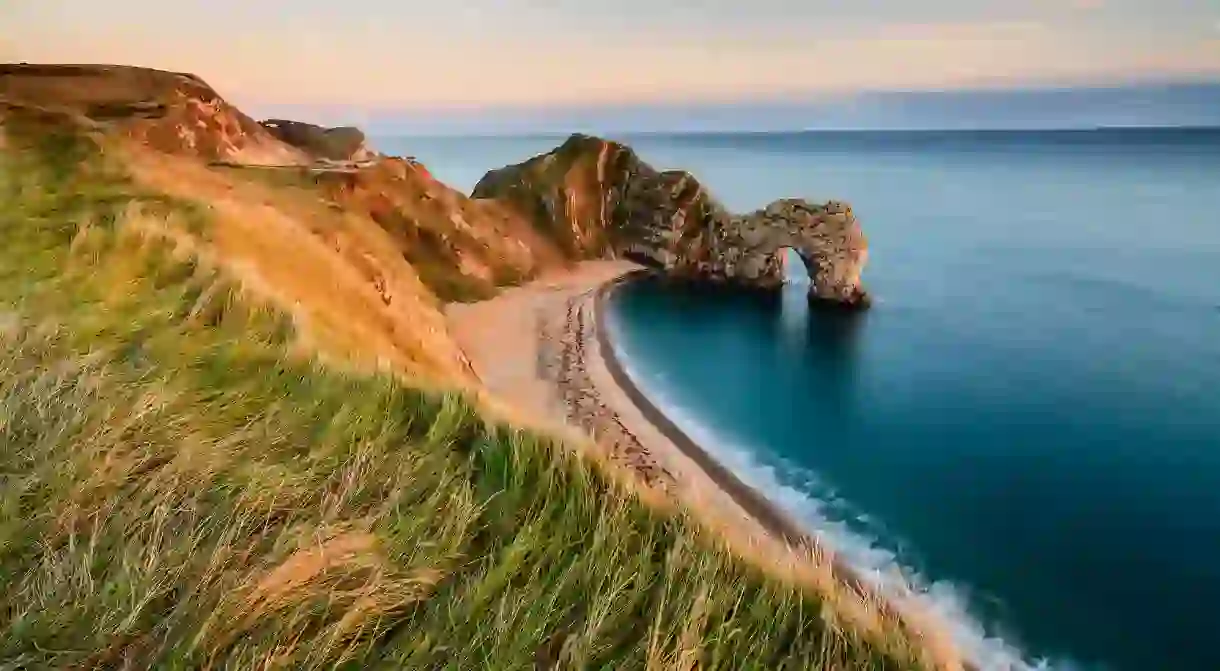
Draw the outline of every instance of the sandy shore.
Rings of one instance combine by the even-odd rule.
[[[506,291],[492,300],[471,304],[452,304],[445,310],[450,329],[486,387],[534,424],[567,430],[575,429],[593,438],[609,458],[628,467],[648,485],[666,491],[693,509],[712,516],[718,525],[729,525],[745,536],[779,538],[791,544],[811,542],[798,526],[766,499],[727,470],[654,407],[627,376],[604,329],[602,305],[619,280],[640,267],[624,261],[593,261]]]
[[[585,442],[635,473],[641,481],[675,499],[703,521],[772,562],[804,564],[817,555],[812,564],[824,594],[844,590],[887,617],[899,617],[929,642],[939,628],[901,607],[883,596],[860,575],[840,561],[762,494],[740,480],[675,425],[649,401],[626,374],[605,329],[603,304],[619,283],[641,267],[626,261],[592,261],[505,291],[488,301],[446,307],[447,324],[491,395],[508,403],[515,418],[568,435],[574,432],[595,440]]]

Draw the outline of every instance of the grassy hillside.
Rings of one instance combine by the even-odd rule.
[[[560,268],[565,261],[553,242],[537,234],[528,222],[498,201],[471,199],[433,178],[423,165],[407,159],[383,157],[356,170],[306,172],[233,165],[222,166],[234,180],[255,181],[277,187],[278,191],[291,194],[368,218],[381,228],[429,289],[443,302],[475,302],[493,297],[501,287],[520,284],[546,268]]]
[[[717,539],[680,516],[649,507],[617,481],[545,437],[489,423],[461,396],[419,392],[395,377],[338,372],[301,353],[298,326],[207,260],[215,223],[206,207],[137,187],[99,141],[73,130],[10,121],[0,163],[0,585],[0,669],[98,668],[717,669],[916,669],[911,643],[888,625],[868,631],[837,624],[836,611],[806,591],[770,577],[724,550]]]

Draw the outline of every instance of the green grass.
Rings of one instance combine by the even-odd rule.
[[[390,377],[346,375],[288,354],[294,326],[167,239],[140,232],[140,217],[162,217],[164,203],[134,191],[87,137],[20,132],[0,164],[0,434],[0,669],[103,668],[588,669],[883,669],[913,666],[877,646],[902,650],[902,641],[870,642],[829,622],[824,603],[737,560],[685,519],[649,509],[630,492],[544,436],[486,423],[463,397],[419,392]]]

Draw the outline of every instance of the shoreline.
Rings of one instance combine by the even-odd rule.
[[[745,482],[684,431],[649,399],[626,371],[610,338],[605,318],[606,302],[616,289],[635,278],[651,275],[653,271],[641,269],[617,277],[597,287],[591,302],[594,323],[593,336],[597,341],[599,356],[615,386],[672,447],[689,459],[712,484],[748,516],[750,521],[771,537],[783,543],[787,548],[804,554],[819,551],[830,557],[830,571],[834,579],[851,590],[859,597],[876,602],[882,611],[902,619],[901,611],[878,587],[867,581],[859,571],[845,562],[811,532],[804,528],[776,503],[766,497],[761,491]]]
[[[648,486],[665,491],[693,508],[712,508],[720,519],[756,538],[760,532],[794,547],[813,548],[817,543],[778,507],[740,479],[694,441],[649,400],[627,374],[610,340],[605,320],[605,302],[618,286],[650,271],[632,262],[590,261],[517,287],[509,288],[490,300],[467,304],[451,304],[444,309],[450,330],[468,357],[476,374],[498,405],[508,405],[509,414],[540,427],[578,433],[595,441],[599,451],[624,466]]]
[[[814,547],[817,541],[778,506],[753,487],[745,483],[680,428],[648,398],[626,371],[610,338],[606,320],[606,303],[617,288],[637,277],[649,274],[648,270],[639,270],[622,275],[598,287],[593,299],[594,336],[598,341],[600,355],[613,381],[645,418],[672,444],[692,461],[751,517],[768,532],[795,547]]]
[[[763,494],[745,483],[670,420],[629,377],[612,343],[605,319],[605,303],[617,286],[652,271],[631,262],[591,261],[554,276],[545,276],[523,286],[510,288],[488,301],[446,306],[446,318],[451,331],[470,360],[476,376],[510,414],[542,428],[578,433],[594,441],[597,451],[626,468],[647,487],[665,492],[677,501],[754,540],[771,538],[799,551],[818,549],[817,541]],[[846,581],[859,591],[867,590],[858,578]]]
[[[782,571],[791,571],[864,606],[882,617],[900,622],[908,634],[939,650],[958,647],[943,639],[944,628],[935,615],[928,621],[918,604],[873,584],[756,488],[748,485],[687,434],[651,402],[626,371],[606,328],[606,302],[623,283],[653,271],[625,261],[588,261],[566,270],[507,290],[485,302],[445,306],[446,322],[493,400],[513,418],[569,436],[576,434],[605,458],[626,468],[648,490],[658,491],[691,512],[727,541]],[[978,668],[950,653],[964,671]]]

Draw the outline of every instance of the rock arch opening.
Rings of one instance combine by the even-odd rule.
[[[734,214],[720,205],[692,175],[678,171],[658,171],[644,162],[628,147],[589,136],[574,135],[555,151],[523,163],[487,173],[471,193],[474,198],[502,199],[528,216],[539,231],[560,232],[560,240],[580,242],[568,250],[572,259],[608,254],[634,259],[668,276],[771,289],[802,279],[797,271],[804,265],[809,300],[849,308],[867,308],[869,298],[859,279],[867,257],[867,240],[849,205],[836,201],[817,203],[795,198],[778,199],[753,212]],[[793,252],[801,259],[801,264],[794,263]]]
[[[790,246],[781,246],[775,253],[779,268],[780,278],[783,285],[810,286],[813,282],[813,271],[807,259],[796,249]]]

